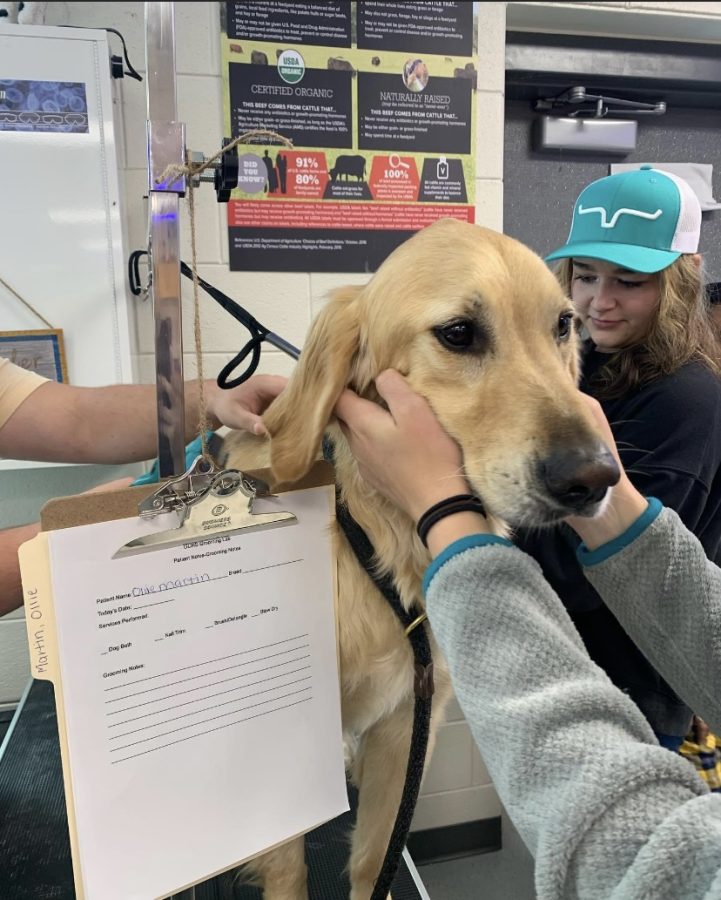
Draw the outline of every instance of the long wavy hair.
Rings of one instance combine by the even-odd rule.
[[[636,343],[609,355],[609,359],[593,377],[592,384],[596,395],[603,398],[615,398],[642,387],[658,378],[672,373],[691,360],[699,361],[721,377],[721,330],[710,315],[710,306],[705,292],[702,268],[697,258],[690,254],[682,254],[674,263],[659,272],[659,303],[652,318],[646,335]],[[571,296],[573,259],[563,259],[556,271],[556,275],[567,296]]]

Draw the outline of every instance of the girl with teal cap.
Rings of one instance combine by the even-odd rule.
[[[575,204],[567,243],[547,256],[547,262],[561,261],[556,274],[571,298],[587,338],[583,349],[581,389],[599,400],[613,430],[624,465],[637,488],[647,496],[654,496],[678,513],[687,527],[697,535],[710,559],[721,563],[721,372],[715,327],[710,318],[698,248],[701,228],[701,207],[689,184],[676,176],[648,166],[597,180],[583,190]],[[540,534],[520,534],[518,544],[535,557],[565,604],[593,659],[636,701],[664,745],[677,750],[689,729],[692,713],[649,664],[585,578],[574,556],[579,542],[570,529],[560,528]]]

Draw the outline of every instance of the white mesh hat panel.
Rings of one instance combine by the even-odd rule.
[[[658,169],[678,187],[680,198],[680,212],[670,249],[683,253],[697,253],[699,244],[702,217],[700,204],[695,192],[686,181],[671,173]]]

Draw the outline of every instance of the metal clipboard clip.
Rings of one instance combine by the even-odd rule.
[[[241,531],[248,532],[294,524],[298,520],[293,513],[285,511],[253,513],[253,504],[256,497],[270,498],[275,497],[265,482],[233,469],[218,469],[198,456],[185,474],[165,483],[139,504],[139,514],[143,519],[170,512],[178,512],[179,524],[168,530],[149,534],[132,540],[118,549],[112,558],[116,559],[144,552],[213,538],[219,535]]]

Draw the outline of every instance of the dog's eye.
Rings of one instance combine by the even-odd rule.
[[[559,317],[557,329],[557,339],[560,341],[567,341],[572,331],[573,323],[573,313],[564,313]]]
[[[473,344],[475,333],[474,324],[467,320],[459,320],[439,326],[433,330],[440,343],[449,349],[454,350],[462,350],[468,348]]]

